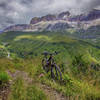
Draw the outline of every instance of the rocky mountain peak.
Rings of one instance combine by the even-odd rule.
[[[66,19],[70,16],[70,12],[68,11],[64,12],[63,12],[58,15],[58,19]]]
[[[87,17],[91,20],[95,20],[94,19],[100,18],[100,10],[96,9],[94,9],[90,12],[89,13]]]
[[[30,24],[35,24],[42,21],[51,21],[56,20],[56,16],[54,15],[49,14],[49,15],[44,16],[39,18],[40,17],[36,17],[32,18],[32,21],[31,19]]]
[[[68,11],[64,12],[63,12],[57,15],[53,15],[49,14],[45,16],[40,17],[36,17],[32,18],[32,21],[31,19],[30,24],[35,24],[42,21],[48,21],[61,20],[67,19],[70,15],[70,12]]]
[[[35,24],[39,22],[40,22],[40,18],[36,17],[32,18],[32,20],[30,22],[30,24]]]
[[[50,31],[58,31],[65,30],[69,28],[73,28],[77,29],[82,28],[86,29],[90,27],[91,26],[93,26],[100,25],[100,10],[96,9],[93,9],[93,10],[86,14],[77,15],[75,16],[71,16],[70,12],[69,11],[63,12],[59,14],[53,14],[55,15],[49,14],[45,16],[40,17],[36,17],[32,18],[32,21],[31,19],[30,24],[25,24],[27,25],[21,24],[23,25],[17,25],[11,26],[5,29],[4,31],[41,31],[45,30]]]
[[[70,21],[90,21],[95,20],[99,18],[100,18],[100,10],[96,9],[93,9],[93,10],[86,14],[83,14],[75,16],[70,18]]]
[[[51,14],[41,17],[41,21],[49,21],[56,20],[56,16],[54,15],[49,15]]]

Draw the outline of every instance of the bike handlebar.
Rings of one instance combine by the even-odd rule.
[[[50,53],[50,52],[45,51],[41,54],[45,56],[50,55],[56,55],[60,53],[56,51],[54,53]]]

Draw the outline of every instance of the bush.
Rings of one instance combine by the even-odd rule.
[[[85,72],[86,72],[88,68],[89,62],[84,59],[84,56],[79,54],[80,55],[75,56],[75,58],[73,60],[72,65],[77,67],[80,71]]]
[[[9,81],[9,77],[7,73],[3,72],[0,72],[0,85],[4,84],[2,83],[7,83]]]

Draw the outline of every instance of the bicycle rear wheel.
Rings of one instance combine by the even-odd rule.
[[[62,80],[62,74],[60,70],[59,65],[58,67],[55,63],[51,68],[51,77],[54,78],[58,80]]]
[[[47,71],[47,74],[50,70],[49,65],[48,67],[47,60],[45,59],[43,59],[42,62],[43,71],[44,69],[46,73]]]

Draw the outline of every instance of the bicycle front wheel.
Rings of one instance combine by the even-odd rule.
[[[62,74],[60,70],[59,65],[58,67],[55,63],[51,68],[51,77],[54,78],[58,80],[62,80]]]

